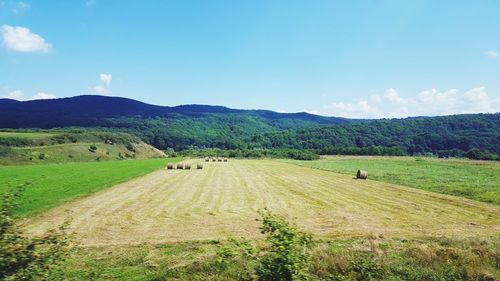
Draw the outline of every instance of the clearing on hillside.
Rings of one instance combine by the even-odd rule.
[[[255,237],[259,235],[257,210],[266,207],[289,218],[301,228],[314,234],[319,238],[326,238],[364,235],[407,236],[411,237],[444,235],[449,236],[459,236],[498,235],[500,228],[500,206],[369,180],[364,181],[356,180],[351,176],[303,167],[271,160],[235,160],[228,162],[207,162],[203,170],[160,170],[100,192],[81,200],[58,207],[25,222],[25,228],[28,233],[38,234],[61,223],[69,216],[73,218],[70,227],[82,245],[126,245],[144,243],[159,243],[192,240],[219,239],[231,236]]]

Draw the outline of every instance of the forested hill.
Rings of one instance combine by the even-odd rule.
[[[262,133],[346,123],[354,121],[343,118],[327,117],[304,113],[280,113],[264,110],[244,110],[232,109],[220,106],[194,105],[184,105],[172,107],[151,105],[127,98],[96,96],[78,96],[69,98],[27,101],[21,102],[8,99],[0,99],[0,128],[48,128],[73,126],[82,127],[96,127],[132,133],[159,148],[172,148],[181,149],[194,146],[205,147],[236,148],[239,144],[239,140],[253,135]]]
[[[251,137],[246,142],[249,147],[270,148],[280,148],[317,149],[326,154],[336,154],[340,147],[353,149],[377,146],[386,147],[399,147],[404,153],[413,154],[431,152],[449,156],[459,156],[472,149],[479,149],[485,152],[500,154],[500,113],[494,114],[476,114],[421,118],[414,118],[387,120],[378,120],[360,123],[287,131],[283,132],[267,133]],[[344,153],[350,152],[343,149]]]
[[[217,148],[228,149],[251,148],[279,148],[316,149],[324,153],[349,153],[353,150],[364,150],[376,147],[395,147],[404,154],[412,154],[432,152],[447,155],[461,155],[472,149],[500,154],[500,114],[478,114],[384,120],[354,120],[301,113],[286,114],[263,110],[244,110],[232,109],[220,106],[190,105],[171,107],[151,105],[125,98],[97,96],[80,96],[71,98],[20,102],[6,99],[0,99],[0,128],[25,128],[88,127],[131,133],[160,149]]]
[[[163,118],[183,117],[198,118],[213,114],[234,115],[247,115],[262,118],[262,121],[271,123],[283,120],[296,121],[307,124],[336,124],[350,122],[344,118],[327,117],[304,113],[280,113],[264,110],[244,110],[232,109],[221,106],[197,105],[182,105],[173,107],[152,105],[128,98],[88,95],[57,99],[24,101],[19,101],[8,99],[0,99],[0,127],[7,128],[24,128],[28,127],[49,128],[60,126],[85,126],[103,123],[97,120],[125,117],[154,118],[158,117]]]

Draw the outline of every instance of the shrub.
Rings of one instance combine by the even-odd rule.
[[[376,261],[373,257],[366,256],[353,261],[351,265],[351,270],[356,273],[356,280],[361,281],[379,280],[383,277],[384,273],[384,269]]]
[[[29,238],[22,236],[20,231],[13,216],[13,210],[16,205],[15,201],[21,194],[23,190],[20,188],[12,193],[8,193],[2,196],[0,200],[0,280],[52,280],[49,275],[61,262],[65,260],[66,254],[67,237],[65,233],[66,222],[58,231],[52,230],[42,237],[36,238]]]
[[[94,153],[97,149],[98,148],[94,145],[90,145],[89,150],[90,152]]]
[[[312,237],[308,234],[302,233],[292,226],[284,219],[275,215],[265,209],[260,212],[262,219],[262,225],[261,230],[263,234],[267,234],[267,240],[270,244],[270,251],[261,258],[260,263],[255,270],[259,280],[273,281],[288,280],[306,280],[308,276],[307,271],[309,259],[308,248],[312,242]]]
[[[46,156],[44,153],[42,153],[38,155],[38,157],[40,160],[44,160]]]
[[[132,152],[135,152],[135,149],[132,143],[128,143],[124,146],[126,146],[126,149]]]
[[[218,269],[222,271],[226,269],[231,263],[233,260],[235,256],[235,254],[232,248],[225,246],[218,248],[215,261],[215,264]]]

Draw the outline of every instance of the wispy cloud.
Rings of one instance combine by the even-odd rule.
[[[27,9],[31,7],[31,5],[27,3],[20,1],[21,2],[17,2],[16,7],[16,8],[21,9]]]
[[[3,98],[6,98],[18,100],[22,100],[24,96],[23,92],[20,90],[15,90],[10,92]]]
[[[51,44],[46,42],[44,38],[36,34],[31,32],[28,28],[17,26],[16,27],[7,25],[2,25],[2,33],[3,43],[6,48],[12,51],[19,52],[39,52],[46,53],[52,48]]]
[[[96,0],[88,0],[86,1],[85,2],[85,6],[88,7],[94,6],[96,2]]]
[[[32,97],[33,100],[44,99],[53,99],[58,98],[55,95],[46,93],[44,92],[39,92]]]
[[[485,52],[485,55],[489,57],[496,58],[500,57],[499,56],[499,53],[497,51],[493,50],[489,50]]]
[[[100,79],[108,88],[110,85],[112,80],[112,76],[111,74],[107,74],[103,73],[104,74],[100,74]]]
[[[106,95],[111,93],[111,89],[110,88],[112,80],[112,75],[110,74],[103,73],[99,75],[99,77],[100,81],[104,84],[100,85],[98,85],[92,88],[93,91],[97,93]]]
[[[403,97],[394,89],[387,89],[382,94],[372,95],[370,97],[348,102],[335,102],[325,106],[319,113],[327,115],[355,118],[398,118],[412,116],[429,116],[459,114],[474,113],[487,113],[500,112],[500,97],[490,97],[484,87],[478,87],[462,92],[456,89],[452,89],[441,91],[434,89],[425,90],[413,96],[407,97]]]
[[[21,1],[15,1],[9,0],[11,1],[0,1],[0,8],[4,9],[4,11],[11,11],[13,14],[17,15],[24,11],[28,10],[31,6],[29,3]]]
[[[3,97],[5,98],[14,99],[19,101],[28,100],[48,99],[52,99],[57,98],[55,95],[46,93],[44,92],[37,92],[36,94],[29,98],[26,98],[25,93],[24,95],[23,91],[18,89],[10,92],[5,96]]]

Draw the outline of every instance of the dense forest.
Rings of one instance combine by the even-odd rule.
[[[500,114],[476,114],[435,117],[422,117],[401,119],[361,120],[319,116],[306,113],[280,113],[263,110],[238,110],[219,106],[189,105],[171,107],[150,105],[130,99],[96,96],[80,96],[71,98],[22,102],[4,99],[0,99],[0,128],[39,128],[76,127],[130,133],[160,149],[180,151],[213,148],[239,150],[266,149],[290,149],[299,150],[306,149],[322,154],[400,155],[410,155],[431,154],[444,157],[453,156],[466,156],[476,159],[496,159],[500,153]]]
[[[432,153],[441,156],[464,156],[467,152],[480,153],[475,150],[480,150],[483,155],[476,156],[476,158],[488,158],[488,154],[500,154],[500,114],[496,114],[478,114],[449,116],[426,118],[414,118],[394,120],[379,120],[354,124],[342,125],[269,133],[254,136],[244,142],[247,147],[270,148],[316,149],[325,154],[364,154],[362,148],[390,147],[399,148],[405,153],[410,155]]]

